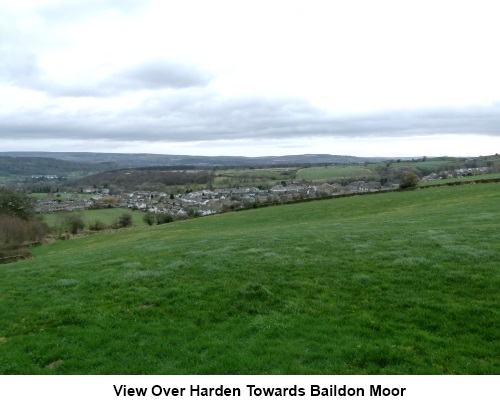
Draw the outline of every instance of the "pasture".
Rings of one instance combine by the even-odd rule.
[[[0,374],[496,374],[500,373],[499,267],[500,259],[500,183],[492,183],[357,196],[230,213],[157,226],[63,241],[34,248],[34,259],[0,266]]]
[[[361,165],[351,165],[339,166],[333,165],[335,166],[319,166],[301,169],[297,172],[296,179],[301,180],[319,182],[324,182],[328,180],[338,180],[342,178],[380,177],[377,173]]]
[[[430,186],[447,184],[454,183],[461,183],[474,181],[481,180],[491,180],[500,178],[500,173],[489,173],[487,174],[483,174],[471,176],[467,176],[458,178],[454,178],[435,180],[424,182],[419,182],[417,186]]]
[[[134,227],[142,227],[147,226],[142,219],[144,215],[144,211],[135,211],[124,208],[110,208],[106,209],[98,209],[92,210],[76,211],[77,215],[82,215],[86,228],[84,229],[88,229],[89,224],[94,223],[98,220],[103,222],[107,227],[111,227],[112,223],[122,215],[126,213],[130,214],[132,217]],[[62,212],[51,213],[42,215],[43,220],[51,227],[57,226],[69,212],[62,211]]]

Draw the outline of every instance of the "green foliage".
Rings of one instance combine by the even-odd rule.
[[[48,228],[46,224],[35,218],[30,220],[25,220],[16,216],[0,214],[0,249],[9,250],[16,249],[23,245],[40,241],[48,234]]]
[[[145,213],[143,217],[143,220],[147,225],[152,226],[156,221],[156,216],[150,212],[149,211]]]
[[[31,255],[27,247],[34,243],[38,243],[48,234],[48,226],[36,218],[32,199],[27,194],[8,188],[0,188],[0,263],[26,258]]]
[[[418,183],[420,179],[419,178],[415,172],[411,171],[405,171],[402,175],[400,181],[400,188],[402,189],[406,189],[415,187]]]
[[[133,222],[133,220],[132,215],[128,213],[123,213],[118,219],[118,227],[123,228],[129,227],[132,226]]]
[[[496,374],[500,373],[498,311],[500,244],[498,225],[500,218],[500,184],[491,183],[359,196],[239,212],[174,223],[76,239],[35,247],[34,260],[3,265],[0,274],[0,374],[400,374]]]
[[[205,184],[211,181],[213,177],[211,171],[199,170],[168,170],[164,167],[159,168],[130,169],[122,170],[117,170],[109,172],[104,172],[92,175],[71,183],[72,185],[83,184],[93,184],[101,186],[107,185],[108,186],[130,189],[134,189],[163,190],[167,187],[191,184]]]
[[[81,213],[73,212],[75,213],[69,213],[64,216],[64,225],[66,230],[72,234],[75,235],[84,229],[85,227],[83,216]]]
[[[98,219],[96,219],[96,220],[90,223],[88,227],[89,227],[89,230],[94,231],[101,231],[106,229],[107,227],[107,225],[102,221]]]
[[[18,217],[25,220],[33,219],[35,213],[33,201],[26,193],[20,192],[10,188],[0,187],[0,214],[10,215]]]
[[[190,208],[189,210],[188,208],[187,216],[190,218],[197,218],[201,216],[201,215],[199,211],[192,208]]]
[[[168,223],[175,221],[174,220],[173,216],[169,214],[161,213],[163,214],[157,214],[156,216],[156,220],[158,225]]]
[[[99,221],[105,225],[105,229],[110,228],[117,227],[117,221],[120,216],[125,213],[132,215],[134,226],[146,226],[142,219],[143,212],[139,211],[133,211],[123,208],[112,208],[108,209],[101,209],[78,211],[83,216],[85,223],[88,228],[97,221]],[[65,216],[66,212],[56,212],[58,213],[44,214],[43,217],[44,221],[51,227],[56,227],[60,225],[62,220],[61,218]]]

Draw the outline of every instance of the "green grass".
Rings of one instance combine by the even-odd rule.
[[[424,161],[420,160],[410,161],[405,161],[405,160],[398,162],[393,160],[390,164],[390,167],[394,169],[401,169],[412,168],[425,171],[436,171],[441,166],[445,164],[450,164],[459,162],[457,158],[429,158]],[[373,163],[367,165],[367,168],[374,170],[377,166],[385,166],[387,163]]]
[[[142,220],[145,212],[139,211],[134,211],[123,208],[110,208],[108,209],[102,209],[92,210],[78,211],[83,217],[87,230],[89,224],[93,223],[97,220],[99,220],[110,227],[112,223],[124,213],[128,213],[132,215],[133,222],[133,226],[138,227],[144,227],[148,225]],[[51,227],[56,226],[61,217],[68,213],[63,211],[49,214],[43,214],[42,217],[45,222]]]
[[[500,184],[491,183],[350,197],[232,213],[111,234],[57,242],[34,249],[34,260],[3,265],[0,270],[0,373],[11,374],[500,374],[499,270],[500,256]]]
[[[459,178],[452,178],[448,179],[434,180],[426,182],[422,182],[418,183],[418,186],[425,186],[438,185],[454,183],[470,182],[472,181],[481,180],[496,179],[500,178],[500,173],[490,173],[488,174],[484,174],[471,176],[467,176]]]
[[[298,171],[296,176],[298,180],[315,181],[323,182],[329,179],[338,179],[343,177],[356,178],[368,176],[377,176],[376,172],[362,166],[354,165],[348,165],[346,166],[321,166],[302,169]]]
[[[59,193],[52,193],[50,194],[51,198],[51,199],[55,200],[64,201],[70,199],[83,199],[87,200],[91,198],[90,197],[89,194],[85,195],[74,193],[70,193],[63,192]],[[29,195],[37,200],[42,200],[48,197],[49,193],[32,193]]]
[[[217,170],[215,173],[215,177],[213,182],[215,187],[230,187],[236,184],[241,187],[257,186],[263,183],[266,184],[273,184],[283,180],[286,181],[290,181],[295,178],[296,168],[274,168],[272,169],[239,169]]]

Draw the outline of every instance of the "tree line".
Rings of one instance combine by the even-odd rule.
[[[79,185],[86,184],[90,186],[109,188],[114,187],[121,188],[129,190],[145,188],[154,191],[154,189],[160,189],[165,186],[175,186],[191,184],[203,184],[210,183],[214,177],[212,172],[204,170],[188,171],[160,170],[154,169],[148,170],[144,169],[138,170],[133,169],[117,171],[106,172],[93,175],[80,179],[74,183]]]
[[[12,261],[32,256],[28,246],[41,242],[47,236],[49,229],[47,225],[36,216],[33,200],[26,194],[10,188],[0,187],[0,262]]]

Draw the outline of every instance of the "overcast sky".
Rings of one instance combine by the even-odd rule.
[[[312,153],[323,153],[365,156],[468,156],[500,153],[500,30],[498,1],[462,0],[285,0],[181,0],[0,0],[0,151],[72,151],[261,156]]]

